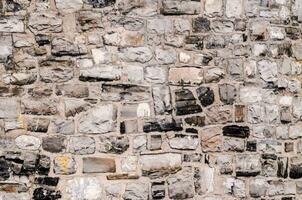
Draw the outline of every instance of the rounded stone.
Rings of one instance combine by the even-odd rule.
[[[16,142],[17,147],[23,150],[38,150],[41,145],[41,140],[38,138],[33,136],[27,135],[22,135],[20,136],[15,139],[15,144]]]

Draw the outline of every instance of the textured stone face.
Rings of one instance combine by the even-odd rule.
[[[0,200],[154,200],[158,199],[173,200],[187,199],[218,200],[252,199],[275,200],[300,200],[302,193],[302,91],[301,87],[302,63],[302,0],[33,0],[0,0]]]

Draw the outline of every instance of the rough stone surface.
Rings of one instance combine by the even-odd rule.
[[[33,0],[0,0],[0,200],[149,200],[153,199],[226,200],[244,199],[253,200],[302,200],[302,100],[301,96],[302,54],[302,0]]]

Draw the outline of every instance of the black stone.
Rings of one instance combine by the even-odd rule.
[[[247,141],[246,146],[246,150],[252,152],[256,152],[257,150],[257,141]]]
[[[185,40],[186,48],[186,49],[193,50],[202,50],[203,48],[203,38],[201,36],[191,35],[190,36],[186,36]]]
[[[39,46],[44,46],[42,45],[50,44],[51,39],[49,35],[39,34],[38,33],[35,37],[35,39]]]
[[[48,156],[44,155],[39,155],[36,169],[36,172],[41,175],[48,175],[50,168],[50,158]]]
[[[176,115],[185,115],[197,113],[202,112],[202,108],[194,102],[195,103],[189,102],[182,102],[182,104],[179,104],[179,101],[176,105]]]
[[[36,200],[54,200],[59,199],[63,196],[61,196],[61,192],[60,191],[56,191],[51,189],[48,189],[40,187],[38,188],[36,188],[33,193],[33,199]]]
[[[206,106],[205,107],[210,105],[214,103],[214,94],[213,90],[208,87],[200,87],[196,89],[196,90],[198,97],[199,100],[202,106]]]
[[[288,176],[288,158],[284,157],[283,158],[281,157],[277,159],[279,160],[277,162],[278,166],[277,175],[278,177],[287,178]]]
[[[59,181],[59,177],[36,177],[35,180],[35,184],[44,185],[53,186],[57,186],[57,185]]]
[[[245,138],[249,137],[250,130],[248,126],[229,125],[228,126],[224,126],[223,129],[223,135],[226,136],[234,137]]]
[[[200,17],[196,17],[198,18],[193,19],[193,32],[209,32],[210,30],[210,20],[206,19],[208,18]]]
[[[205,116],[191,116],[193,117],[188,117],[184,119],[185,121],[188,125],[193,126],[201,127],[205,126]]]
[[[176,90],[175,93],[175,101],[183,101],[196,100],[193,94],[190,90],[186,89],[182,89],[180,90]]]
[[[163,199],[165,196],[165,182],[161,181],[163,182],[153,182],[151,188],[151,194],[153,199]]]
[[[113,5],[114,3],[115,5],[116,0],[87,0],[87,2],[93,6],[95,8],[101,8]]]
[[[202,154],[197,153],[193,153],[191,154],[183,154],[182,156],[182,160],[185,162],[201,162],[203,157]]]
[[[301,34],[299,29],[297,28],[291,27],[287,27],[286,26],[285,31],[287,35],[287,37],[291,38],[289,39],[295,40],[299,39]]]
[[[193,128],[186,128],[185,132],[190,133],[194,133],[198,134],[198,130],[197,130]]]
[[[269,154],[265,153],[266,154],[262,154],[261,157],[262,159],[266,159],[277,160],[277,155],[273,154]]]
[[[2,181],[7,180],[10,176],[9,170],[9,166],[7,162],[4,158],[0,158],[0,181]]]
[[[6,11],[11,12],[17,12],[21,10],[22,10],[22,6],[18,3],[13,0],[6,0]]]
[[[147,133],[150,132],[160,132],[175,131],[179,131],[183,130],[182,125],[180,122],[176,122],[173,118],[171,121],[161,120],[157,121],[147,122],[143,127],[143,131]]]
[[[224,48],[226,47],[226,42],[223,36],[208,35],[208,36],[204,38],[204,45],[207,49],[211,49]]]
[[[121,134],[125,134],[126,132],[125,122],[121,122],[120,125],[120,132]]]
[[[293,197],[282,197],[281,200],[295,200],[297,198]]]

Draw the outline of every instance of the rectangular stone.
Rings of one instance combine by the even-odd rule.
[[[15,17],[4,17],[0,19],[0,32],[24,32],[24,24],[22,20]]]
[[[114,159],[107,158],[89,157],[85,157],[87,158],[83,158],[83,173],[103,173],[116,172],[116,168],[115,161]]]
[[[13,50],[12,43],[12,37],[8,35],[0,35],[0,45],[1,49],[0,54],[0,62],[6,62],[9,55],[10,56],[12,53],[12,48]]]
[[[17,118],[19,116],[20,112],[20,103],[15,99],[9,98],[11,99],[1,98],[0,101],[0,118]]]
[[[161,9],[162,14],[167,15],[181,15],[185,14],[190,15],[195,15],[200,13],[201,5],[202,4],[198,1],[188,1],[170,0],[164,0],[162,10]]]
[[[191,67],[184,67],[180,68],[170,68],[169,73],[169,82],[171,82],[173,84],[181,84],[179,85],[186,84],[201,84],[203,81],[203,70],[199,68]]]

